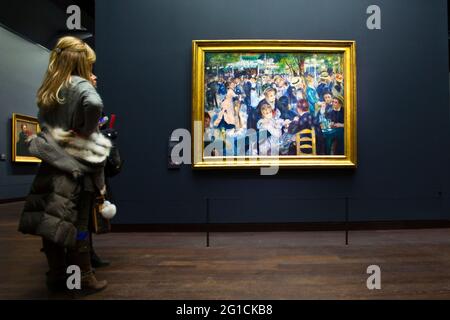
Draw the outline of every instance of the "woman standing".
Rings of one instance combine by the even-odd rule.
[[[214,122],[214,126],[220,129],[224,128],[226,130],[232,129],[236,127],[236,123],[234,108],[234,101],[237,96],[234,90],[236,86],[235,81],[229,81],[227,84],[227,93],[225,98],[221,104],[221,109],[218,115],[216,120]]]
[[[54,291],[66,290],[66,268],[70,265],[77,265],[81,270],[81,294],[89,294],[102,290],[107,286],[107,282],[97,280],[91,267],[88,222],[97,196],[105,193],[104,172],[104,164],[111,148],[111,142],[100,133],[98,128],[103,106],[102,101],[92,83],[95,79],[91,71],[96,60],[95,52],[84,42],[74,37],[64,37],[58,40],[56,47],[52,50],[46,75],[37,95],[37,102],[39,109],[38,119],[42,129],[40,134],[28,140],[30,152],[41,159],[42,163],[36,176],[21,216],[19,230],[24,233],[41,236],[43,240],[43,249],[48,261],[47,286]]]

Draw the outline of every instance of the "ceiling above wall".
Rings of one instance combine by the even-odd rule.
[[[2,0],[0,8],[0,24],[29,40],[48,48],[52,48],[59,37],[66,35],[73,35],[85,39],[91,46],[95,47],[95,39],[91,36],[95,34],[95,0],[40,0],[38,5],[32,1],[26,0]],[[79,6],[81,10],[81,19],[82,31],[71,31],[67,29],[66,24],[68,16],[67,12],[67,7],[74,4]]]
[[[52,2],[58,6],[63,10],[66,10],[67,7],[71,5],[78,5],[83,13],[84,13],[94,20],[95,16],[95,0],[51,0]]]

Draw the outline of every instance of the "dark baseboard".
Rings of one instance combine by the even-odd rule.
[[[124,224],[112,224],[112,232],[207,232],[281,232],[310,231],[330,231],[359,230],[383,230],[406,229],[450,228],[450,220],[414,220],[410,221],[364,221],[344,223],[346,222],[340,222],[282,223],[251,223],[219,224]]]
[[[21,197],[17,198],[3,199],[0,199],[0,204],[10,203],[24,201],[25,199],[25,197]]]

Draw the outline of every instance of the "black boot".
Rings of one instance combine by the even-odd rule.
[[[90,258],[89,241],[83,240],[85,241],[78,241],[75,249],[68,251],[68,263],[72,265],[76,265],[80,267],[81,273],[81,291],[75,292],[76,294],[83,295],[87,295],[95,293],[104,290],[107,286],[107,280],[98,281],[95,276],[92,269]]]
[[[110,262],[106,260],[102,260],[95,252],[96,251],[91,250],[91,264],[93,268],[99,268],[106,267],[110,265]]]
[[[66,282],[67,277],[66,272],[67,265],[66,264],[66,255],[65,248],[58,245],[50,241],[43,238],[43,251],[46,255],[49,268],[49,270],[46,274],[46,283],[49,290],[53,292],[62,292],[67,289]]]
[[[106,267],[110,265],[110,262],[106,260],[102,260],[96,253],[94,250],[93,245],[93,240],[92,233],[90,233],[90,251],[91,255],[90,256],[92,268],[99,268]]]

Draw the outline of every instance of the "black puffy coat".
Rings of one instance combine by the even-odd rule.
[[[76,241],[77,231],[74,225],[77,219],[77,210],[79,194],[82,186],[79,180],[75,178],[70,174],[62,171],[44,162],[43,162],[33,183],[22,213],[19,226],[19,231],[28,234],[38,235],[47,239],[64,247],[73,247]]]
[[[38,235],[64,247],[73,247],[76,243],[77,231],[75,226],[77,221],[80,192],[84,186],[85,176],[92,180],[96,190],[100,192],[104,187],[104,165],[112,145],[110,140],[98,132],[98,123],[103,107],[102,102],[95,89],[88,81],[79,77],[73,77],[71,86],[62,91],[66,103],[45,112],[41,111],[38,117],[43,131],[29,141],[29,149],[31,154],[41,159],[42,163],[32,185],[30,192],[26,199],[25,205],[19,222],[19,231],[28,234]]]

